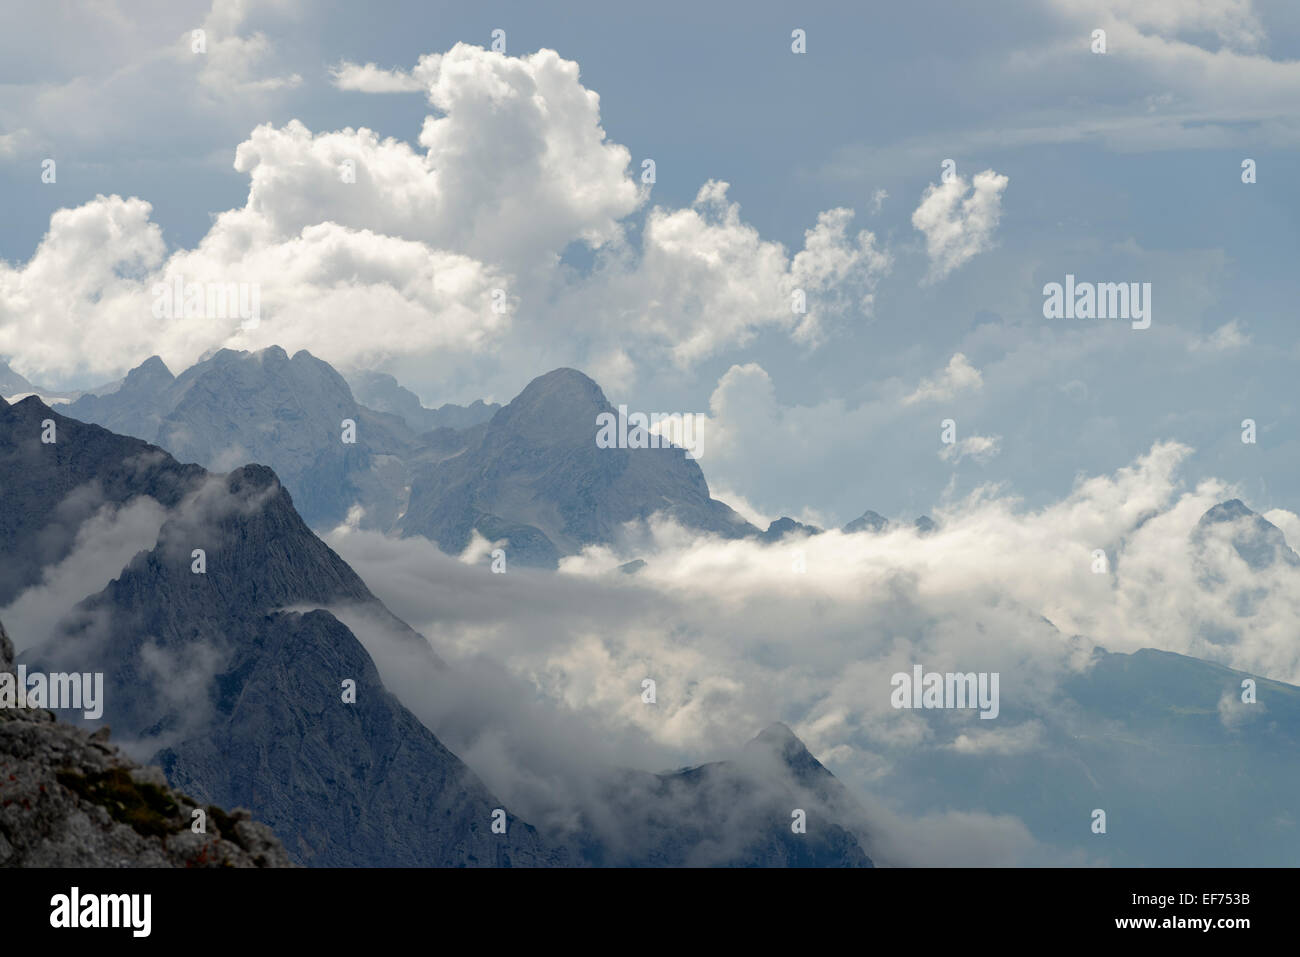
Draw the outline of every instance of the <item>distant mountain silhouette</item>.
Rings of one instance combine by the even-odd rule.
[[[343,521],[354,504],[364,506],[363,527],[389,528],[404,508],[409,460],[419,457],[416,435],[398,417],[373,411],[356,402],[345,380],[328,364],[301,350],[290,358],[281,347],[272,347],[253,353],[222,349],[174,378],[160,358],[154,356],[130,372],[119,389],[105,396],[84,396],[63,410],[67,415],[160,445],[176,458],[219,471],[254,462],[270,465],[293,493],[302,516],[314,527],[328,527]],[[344,421],[356,424],[353,436],[346,436]]]
[[[576,369],[559,369],[533,380],[515,399],[498,411],[486,425],[464,432],[464,448],[440,461],[414,469],[409,508],[399,525],[403,535],[423,534],[452,554],[464,550],[475,531],[490,541],[508,540],[507,554],[517,563],[547,566],[589,544],[614,542],[623,523],[647,518],[659,511],[688,527],[731,538],[758,534],[756,529],[725,504],[712,498],[700,466],[677,448],[644,449],[600,448],[596,442],[598,414],[616,412],[596,383]]]
[[[416,394],[400,385],[392,375],[370,371],[349,373],[346,378],[358,402],[373,410],[398,415],[415,433],[424,433],[444,428],[465,429],[488,421],[502,407],[496,403],[488,404],[478,399],[466,407],[448,403],[435,409],[424,407]]]

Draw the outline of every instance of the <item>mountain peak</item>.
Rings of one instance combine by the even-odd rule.
[[[806,525],[786,516],[784,516],[772,521],[766,531],[761,534],[760,538],[766,542],[776,542],[790,535],[802,534],[811,536],[821,534],[823,530],[815,526]]]
[[[251,463],[235,470],[230,473],[229,480],[231,490],[236,492],[245,488],[260,490],[273,487],[279,484],[279,480],[273,469],[267,466],[255,463]]]
[[[533,379],[509,405],[531,406],[536,404],[566,401],[581,401],[602,410],[610,406],[599,385],[584,373],[571,368],[560,368]]]
[[[1218,504],[1206,511],[1200,520],[1199,524],[1206,525],[1219,522],[1233,521],[1240,518],[1256,515],[1239,499],[1234,498]]]
[[[759,743],[778,746],[784,749],[793,745],[803,749],[804,745],[798,737],[784,722],[773,722],[763,729],[749,744]]]
[[[785,723],[773,722],[744,746],[742,757],[743,762],[759,767],[768,766],[774,760],[788,770],[799,783],[816,788],[834,777],[811,753],[799,737]]]
[[[598,384],[581,372],[568,368],[560,368],[533,379],[518,396],[497,412],[491,421],[494,427],[506,427],[514,434],[553,441],[562,435],[572,442],[588,439],[594,444],[596,432],[596,415],[613,409]]]
[[[142,380],[155,381],[164,381],[169,382],[174,380],[174,376],[161,358],[154,354],[138,366],[128,372],[125,382],[135,384]]]
[[[813,757],[799,737],[783,722],[774,722],[766,727],[744,746],[744,755],[750,756],[767,754],[774,756],[789,767],[799,770],[811,763],[820,766]]]
[[[16,410],[21,410],[24,414],[41,413],[53,413],[50,408],[37,394],[33,393],[9,405]]]
[[[286,362],[290,361],[289,355],[285,349],[278,345],[272,345],[251,354],[253,357],[263,361]],[[305,350],[300,350],[300,352],[305,352]]]
[[[1300,567],[1300,557],[1290,546],[1283,531],[1249,508],[1239,499],[1232,499],[1214,506],[1203,514],[1191,536],[1194,542],[1201,542],[1219,527],[1239,522],[1244,524],[1231,529],[1229,541],[1239,556],[1253,569],[1259,570],[1278,562]]]
[[[841,530],[845,533],[850,534],[862,531],[877,533],[885,530],[889,524],[888,520],[873,510],[867,510],[861,516],[846,524]]]

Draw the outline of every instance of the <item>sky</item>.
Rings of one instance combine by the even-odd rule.
[[[1202,515],[1236,496],[1300,543],[1300,450],[1296,401],[1300,6],[1243,0],[1007,0],[997,3],[746,4],[744,16],[703,5],[357,3],[183,2],[27,5],[0,38],[0,358],[45,389],[80,389],[115,379],[156,353],[177,373],[215,348],[308,350],[342,370],[388,370],[426,403],[510,400],[533,378],[563,365],[583,370],[632,411],[705,414],[701,465],[714,494],[759,523],[786,514],[833,530],[870,509],[905,522],[927,512],[939,531],[722,542],[653,521],[639,539],[586,549],[552,573],[485,574],[474,558],[344,525],[323,534],[384,602],[457,667],[455,687],[416,687],[378,627],[340,611],[404,701],[529,819],[553,821],[571,812],[583,762],[653,769],[719,757],[773,720],[784,720],[859,797],[877,799],[909,861],[1029,863],[1062,859],[1004,807],[936,803],[914,808],[896,770],[904,755],[1050,755],[1063,677],[1084,668],[1078,650],[1161,648],[1287,682],[1300,682],[1296,566],[1247,567],[1222,527],[1196,540]],[[157,536],[164,512],[139,502],[85,524],[73,554],[3,612],[9,630],[31,642]],[[1003,720],[949,724],[890,707],[888,677],[917,663],[1005,675]],[[1070,276],[1082,283],[1137,283],[1150,321],[1048,318],[1044,288]],[[256,285],[262,314],[253,328],[234,315],[156,315],[154,284],[181,281]],[[661,707],[645,709],[638,690],[646,674],[659,681]],[[648,560],[635,577],[610,572],[633,557]]]
[[[582,369],[631,410],[707,413],[710,433],[702,466],[715,494],[758,520],[785,514],[833,528],[871,508],[893,518],[943,514],[976,490],[993,487],[1035,510],[1063,499],[1082,478],[1121,470],[1167,440],[1190,448],[1180,471],[1189,488],[1212,477],[1257,510],[1297,509],[1295,277],[1300,8],[1240,0],[1011,0],[997,4],[749,4],[744,16],[691,3],[616,10],[600,4],[534,5],[218,3],[49,3],[23,9],[0,42],[0,185],[6,228],[0,236],[0,357],[43,388],[82,388],[117,378],[155,352],[177,373],[215,347],[307,349],[339,367],[389,370],[426,402],[508,400],[534,377],[561,365]],[[1151,284],[1151,324],[1045,318],[1043,287],[1066,279]],[[262,322],[253,330],[228,317],[155,317],[153,283],[176,280],[258,284]],[[1244,419],[1255,420],[1255,443],[1242,442]],[[343,161],[355,163],[356,182],[342,182]]]

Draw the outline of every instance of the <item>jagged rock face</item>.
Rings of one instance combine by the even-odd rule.
[[[646,449],[599,448],[596,443],[597,415],[616,412],[595,382],[576,370],[560,369],[535,379],[455,455],[415,471],[408,510],[400,525],[403,535],[423,534],[453,554],[466,548],[475,529],[489,540],[509,539],[507,553],[516,564],[554,565],[558,556],[574,553],[586,544],[613,541],[623,523],[662,511],[690,527],[729,537],[757,534],[757,530],[724,504],[711,498],[701,467],[676,448]]]
[[[445,404],[435,409],[424,407],[415,393],[401,386],[392,375],[370,371],[351,373],[346,379],[357,401],[372,410],[398,415],[415,433],[424,433],[446,428],[461,430],[487,422],[502,407],[497,403],[488,404],[478,399],[468,406]]]
[[[290,358],[281,347],[272,347],[256,353],[221,350],[174,378],[157,356],[132,371],[119,389],[110,395],[82,397],[65,410],[70,416],[154,442],[182,461],[191,461],[219,471],[254,462],[270,465],[293,492],[301,514],[314,527],[330,526],[346,519],[350,506],[364,502],[363,526],[388,528],[403,509],[408,479],[405,460],[415,452],[415,436],[399,418],[359,406],[344,379],[329,365],[302,350]],[[355,423],[355,441],[345,441],[345,419]]]
[[[507,814],[507,834],[491,833],[493,811],[502,806],[472,773],[384,689],[372,661],[346,628],[327,612],[268,616],[219,679],[215,715],[201,733],[159,753],[158,760],[172,781],[208,799],[257,807],[259,816],[284,836],[296,859],[316,866],[535,866],[563,862],[548,850],[531,827]],[[345,678],[356,682],[356,703],[344,703],[340,689]]]
[[[174,784],[208,802],[246,805],[277,830],[295,861],[309,864],[462,866],[562,862],[526,824],[509,818],[506,835],[491,833],[492,811],[504,806],[384,688],[371,659],[351,632],[326,611],[287,611],[327,606],[362,607],[408,638],[413,655],[421,649],[431,667],[442,667],[423,640],[386,611],[347,565],[306,527],[271,469],[255,465],[215,478],[154,449],[142,474],[157,487],[185,492],[177,497],[153,549],[138,554],[109,586],[81,603],[63,635],[33,653],[35,669],[104,672],[105,718],[145,754],[152,745]],[[32,498],[46,511],[23,527],[36,536],[57,509],[57,500],[35,494],[50,483],[72,489],[96,481],[96,473],[128,475],[144,444],[59,416],[37,403],[7,409],[24,429],[27,419],[57,421],[59,454],[22,461],[31,473],[23,500],[5,500],[6,511]],[[122,502],[136,494],[124,478],[121,487],[106,482]],[[204,548],[206,571],[196,575],[191,552]],[[356,704],[343,701],[343,681],[355,680]],[[23,543],[0,538],[0,553],[14,553]],[[19,477],[4,470],[0,484]]]
[[[252,820],[246,811],[224,812],[220,807],[204,804],[169,787],[159,767],[140,767],[109,744],[107,726],[94,734],[56,721],[49,710],[0,707],[0,867],[291,867],[288,855],[268,827]],[[0,672],[10,671],[13,663],[13,646],[0,624]],[[196,810],[202,810],[201,834],[194,831]]]
[[[772,725],[747,745],[739,758],[661,774],[623,772],[610,781],[604,796],[605,813],[622,828],[613,840],[585,845],[584,853],[599,864],[617,866],[712,867],[872,867],[872,861],[864,850],[862,812],[845,789],[784,725]],[[796,812],[802,812],[803,832],[795,832]]]

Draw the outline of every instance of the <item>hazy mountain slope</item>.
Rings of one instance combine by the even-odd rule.
[[[583,848],[598,863],[617,866],[838,867],[869,867],[873,865],[862,845],[863,813],[845,789],[810,753],[786,726],[775,723],[748,743],[739,758],[661,774],[625,771],[611,780],[604,793],[602,814],[618,822],[619,836],[603,845]],[[803,811],[804,833],[794,832],[795,811]]]
[[[129,372],[118,388],[103,395],[89,394],[81,397],[61,411],[73,418],[98,424],[111,431],[154,442],[163,417],[171,406],[171,392],[176,379],[160,358],[155,355]]]
[[[136,441],[55,414],[33,399],[7,409],[2,435],[25,455],[25,495],[4,497],[5,511],[35,512],[27,533],[58,512],[56,498],[40,489],[96,486],[98,474],[122,477],[104,486],[122,501],[138,493],[127,479],[138,461],[148,461],[144,476],[174,495],[184,489],[153,549],[139,554],[107,588],[83,601],[61,637],[28,655],[33,668],[105,672],[105,720],[129,739],[138,754],[156,746],[172,780],[207,801],[246,805],[274,827],[296,860],[305,863],[367,865],[543,863],[557,860],[527,826],[512,820],[507,836],[490,833],[491,811],[500,806],[468,769],[383,688],[371,660],[351,632],[326,612],[290,613],[281,609],[327,605],[368,606],[370,615],[386,616],[390,631],[406,628],[383,609],[351,569],[307,529],[271,469],[255,465],[222,477],[208,476]],[[24,437],[45,417],[56,420],[59,440],[42,460]],[[22,549],[8,522],[0,553]],[[356,681],[356,705],[342,702],[343,680]],[[206,573],[193,573],[192,550],[205,549]],[[407,629],[413,649],[423,647],[432,667],[439,666],[420,638]],[[7,468],[0,475],[8,490],[15,475]]]
[[[209,800],[255,807],[260,817],[282,834],[297,860],[323,866],[513,866],[563,863],[563,858],[548,852],[531,827],[509,815],[507,835],[491,833],[492,813],[502,806],[470,771],[384,689],[372,661],[350,632],[329,613],[317,611],[306,614],[276,614],[245,628],[245,642],[217,679],[213,718],[207,726],[159,753],[157,759],[173,782]],[[342,703],[340,689],[343,678],[356,681],[356,704]]]
[[[270,465],[292,491],[300,513],[315,528],[343,522],[354,503],[365,507],[361,525],[388,529],[404,508],[408,478],[407,459],[418,458],[416,435],[398,417],[370,410],[356,402],[345,380],[328,364],[301,350],[290,358],[281,347],[271,347],[256,353],[220,350],[174,378],[156,356],[131,372],[121,387],[110,395],[82,398],[68,407],[66,414],[159,444],[178,459],[221,471],[252,462]],[[354,435],[345,435],[345,420],[355,424]]]
[[[13,370],[6,362],[0,359],[0,397],[11,396],[22,393],[34,392],[38,389],[26,379]]]
[[[846,535],[862,531],[875,532],[883,532],[889,525],[889,521],[875,511],[867,510],[864,514],[843,526],[842,530]]]
[[[81,524],[106,503],[125,503],[138,496],[149,496],[167,507],[175,506],[203,473],[197,466],[180,465],[154,446],[55,414],[34,396],[9,406],[0,399],[0,556],[0,608],[40,579],[42,567],[66,558]],[[47,444],[40,440],[46,418],[56,422],[55,443]]]
[[[968,736],[968,747],[925,746],[889,754],[892,768],[878,790],[914,814],[976,811],[1020,817],[1036,839],[1063,852],[1076,851],[1095,861],[1129,866],[1294,866],[1300,859],[1300,831],[1295,796],[1300,790],[1300,765],[1293,759],[1300,744],[1300,688],[1256,677],[1258,703],[1241,704],[1243,673],[1194,658],[1148,649],[1125,655],[1097,651],[1088,671],[1066,679],[1050,708],[1020,706],[1008,675],[1003,675],[1002,712],[996,721],[983,722],[950,712],[918,712],[932,727],[935,742],[948,742],[957,732],[998,734],[1003,744]],[[1091,832],[1093,810],[1106,811],[1106,834]]]

